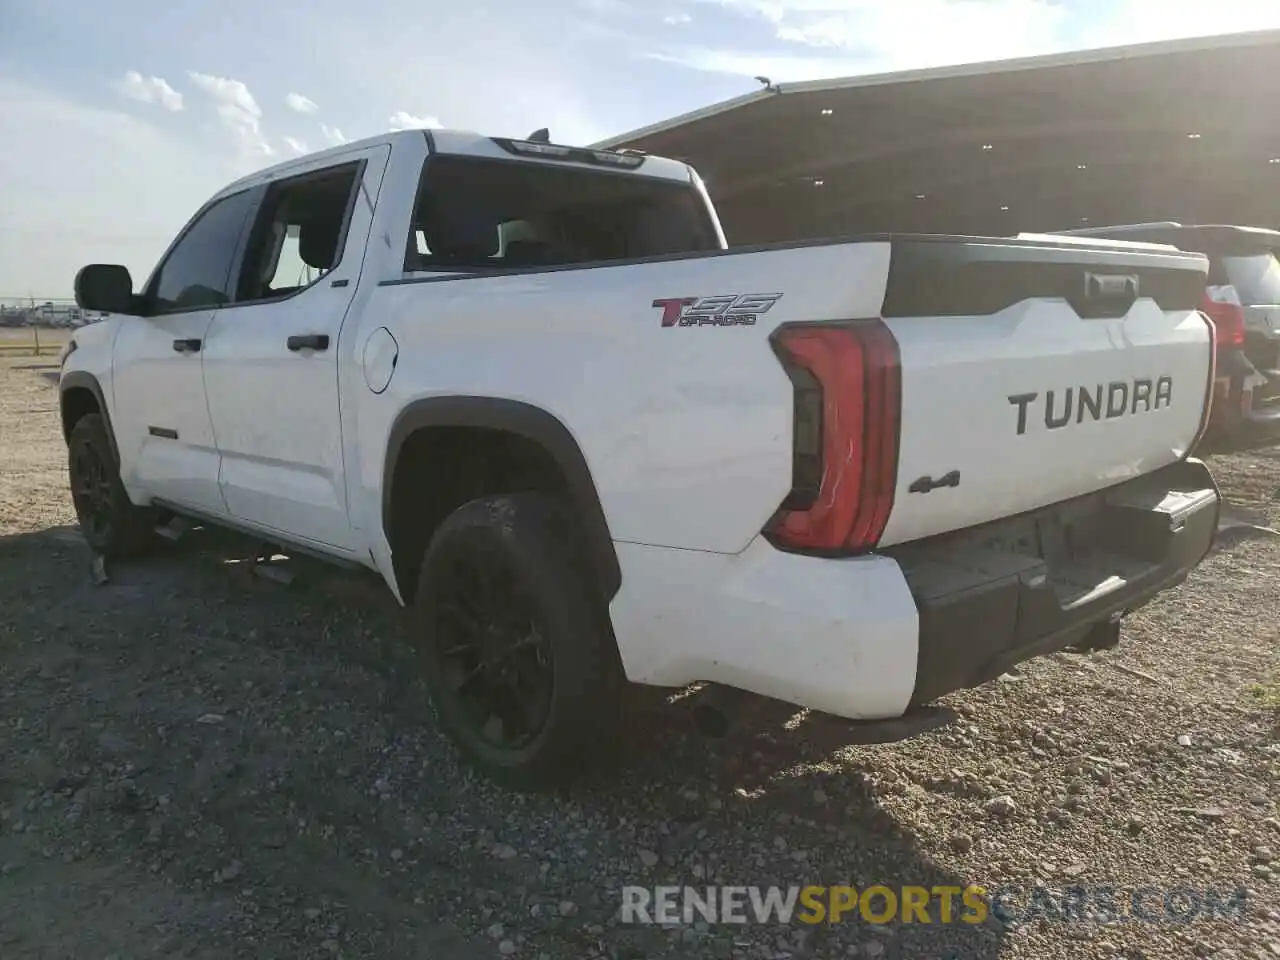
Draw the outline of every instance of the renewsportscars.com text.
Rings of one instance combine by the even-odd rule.
[[[981,924],[992,918],[1007,925],[1042,920],[1065,922],[1134,922],[1177,924],[1217,920],[1243,921],[1247,916],[1247,892],[1243,889],[1076,886],[1063,888],[1035,887],[930,886],[877,884],[861,888],[846,885],[659,887],[628,886],[622,889],[620,920],[625,923],[676,925],[704,922],[713,924],[868,923]]]

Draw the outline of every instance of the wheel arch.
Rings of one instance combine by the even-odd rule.
[[[98,379],[92,374],[85,371],[69,371],[62,376],[59,386],[59,398],[60,416],[64,442],[69,441],[71,432],[78,420],[90,413],[97,412],[103,417],[112,454],[119,464],[119,452],[104,392]]]
[[[545,452],[561,473],[583,532],[596,578],[606,603],[615,596],[621,586],[621,571],[606,517],[587,461],[576,439],[560,419],[541,407],[512,399],[483,396],[425,397],[410,403],[397,415],[389,435],[383,471],[381,501],[383,531],[389,543],[393,543],[394,489],[399,461],[405,445],[416,432],[436,428],[469,428],[510,434],[537,445]]]

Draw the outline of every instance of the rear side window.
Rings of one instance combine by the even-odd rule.
[[[406,269],[476,270],[564,265],[665,256],[719,249],[719,242],[702,197],[690,184],[625,173],[588,170],[543,163],[437,156],[426,162],[415,207],[405,265]]]
[[[244,301],[282,299],[308,287],[339,264],[345,244],[348,214],[361,166],[358,161],[271,183],[248,247],[237,291],[237,300]]]
[[[1223,264],[1230,283],[1236,289],[1242,303],[1247,306],[1270,305],[1280,304],[1280,262],[1273,251],[1265,251],[1257,254],[1223,257]]]

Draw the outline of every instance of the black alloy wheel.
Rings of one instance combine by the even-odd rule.
[[[583,772],[595,758],[603,765],[616,757],[624,677],[606,606],[590,572],[572,512],[559,499],[540,492],[483,497],[458,507],[435,531],[425,552],[414,598],[418,640],[426,684],[441,727],[471,765],[489,778],[518,789],[542,789],[565,784]]]

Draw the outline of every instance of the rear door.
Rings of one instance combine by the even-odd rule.
[[[339,408],[338,367],[342,357],[354,363],[354,346],[341,342],[342,327],[357,287],[377,196],[390,148],[380,144],[316,162],[266,186],[237,279],[235,304],[218,312],[210,328],[204,353],[204,371],[209,407],[221,455],[220,489],[232,517],[255,527],[285,534],[292,539],[350,552],[358,543],[348,516]]]

